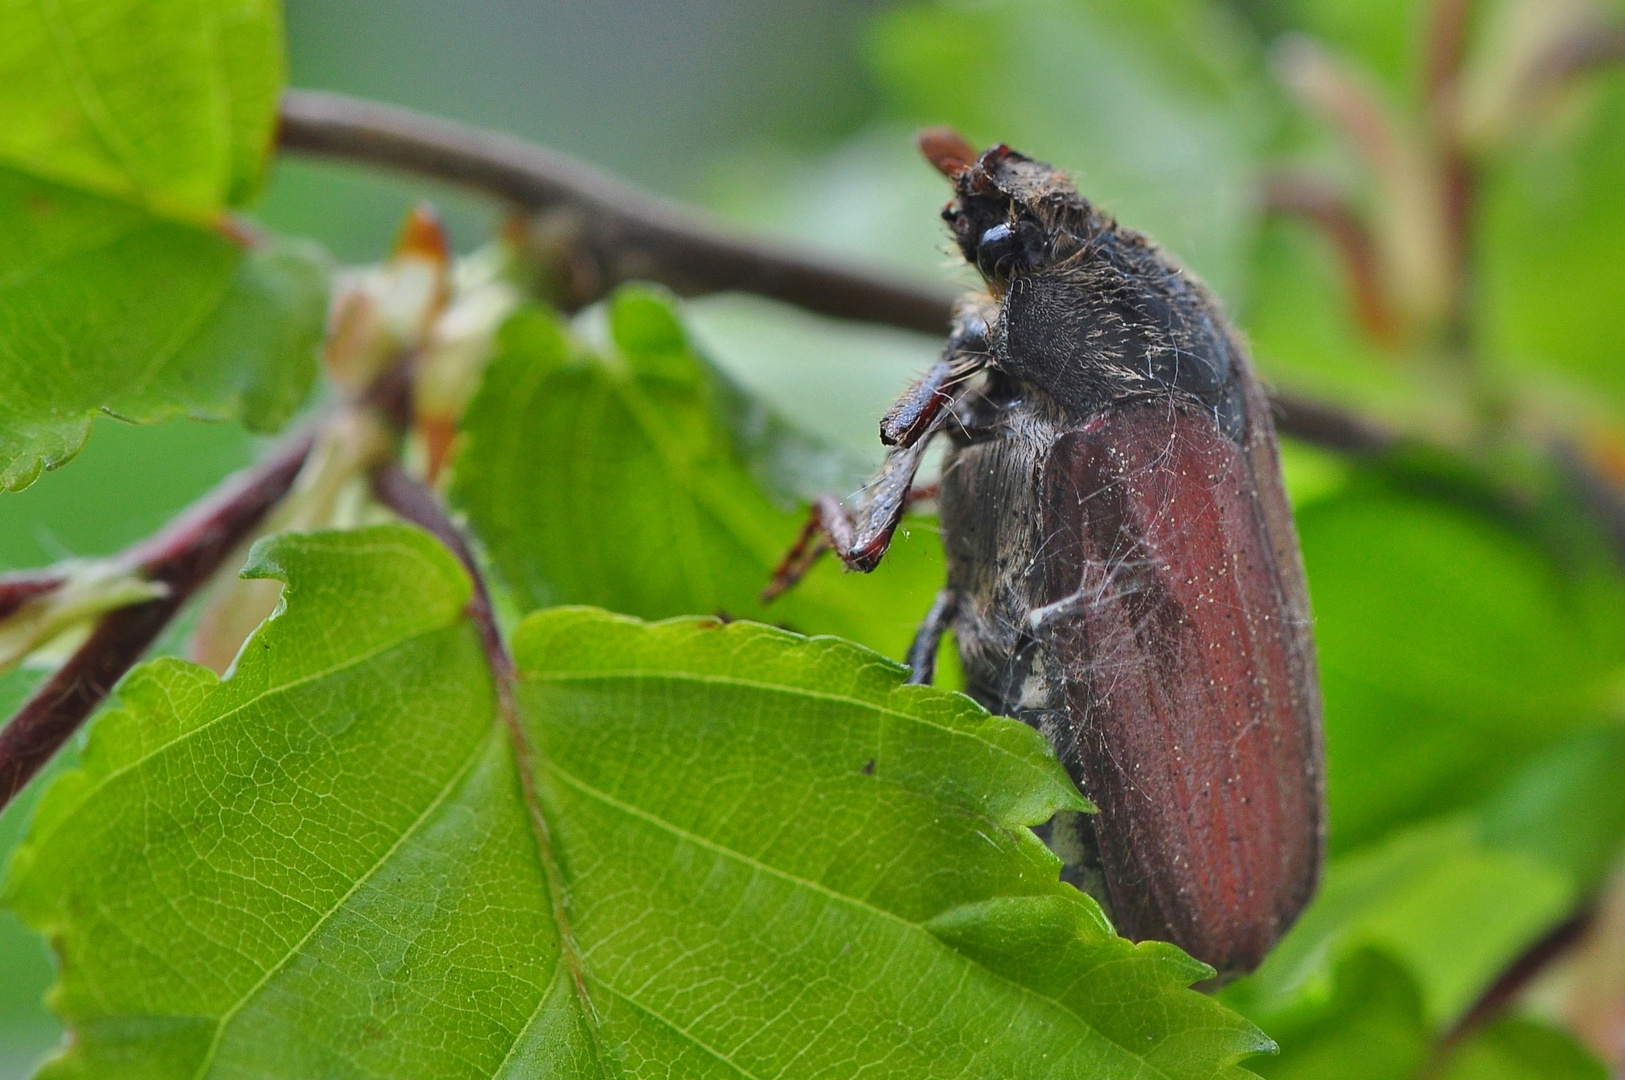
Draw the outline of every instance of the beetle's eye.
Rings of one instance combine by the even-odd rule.
[[[1010,226],[1001,222],[982,232],[977,249],[977,267],[986,278],[994,278],[1001,270],[1008,273],[1021,254],[1022,244]]]

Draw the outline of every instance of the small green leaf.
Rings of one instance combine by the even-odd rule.
[[[589,609],[558,609],[530,616],[514,635],[519,716],[503,715],[477,635],[463,613],[470,586],[459,566],[426,533],[392,526],[278,538],[257,548],[249,573],[286,579],[286,607],[249,642],[230,680],[174,659],[140,667],[121,687],[124,707],[98,720],[80,767],[50,787],[10,874],[9,902],[58,946],[62,977],[52,999],[74,1036],[44,1076],[257,1077],[695,1076],[1208,1078],[1245,1076],[1234,1062],[1271,1044],[1254,1028],[1185,985],[1210,971],[1165,944],[1134,945],[1113,935],[1093,902],[1058,880],[1059,863],[1026,827],[1083,803],[1039,734],[946,691],[902,685],[903,668],[848,642],[802,638],[760,625],[690,620],[651,625]]]
[[[0,253],[0,487],[16,490],[29,485],[42,468],[55,468],[78,452],[98,411],[150,423],[183,412],[206,420],[239,417],[252,429],[273,430],[303,402],[315,375],[315,351],[325,314],[326,262],[308,245],[271,240],[248,250],[209,230],[161,219],[128,205],[0,170],[0,230],[8,238]]]
[[[895,656],[901,655],[943,578],[940,547],[929,524],[918,519],[905,526],[881,568],[870,576],[846,574],[832,557],[783,598],[766,608],[756,598],[807,518],[774,505],[741,456],[741,442],[724,422],[745,407],[743,392],[721,381],[688,346],[667,303],[644,290],[628,290],[610,303],[612,332],[621,350],[602,360],[574,342],[553,317],[539,311],[521,312],[507,326],[483,386],[464,421],[467,446],[458,458],[453,496],[467,511],[503,579],[526,610],[557,604],[590,604],[646,618],[713,612],[785,624],[800,632],[837,633]],[[784,424],[754,405],[759,428]],[[761,445],[788,452],[792,446],[764,435]]]

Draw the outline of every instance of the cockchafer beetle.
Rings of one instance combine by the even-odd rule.
[[[949,575],[909,653],[913,682],[931,682],[940,637],[953,630],[970,695],[991,710],[1021,718],[1044,733],[1099,814],[1058,817],[1046,830],[1072,881],[1099,898],[1126,937],[1172,941],[1228,977],[1254,968],[1314,894],[1325,842],[1321,706],[1305,579],[1281,475],[1272,416],[1244,349],[1211,293],[1169,254],[1090,204],[1058,170],[1000,145],[979,154],[958,135],[940,128],[920,135],[921,149],[953,183],[955,196],[943,212],[959,248],[988,286],[960,300],[942,357],[887,413],[880,424],[886,463],[850,507],[826,495],[767,591],[771,595],[793,584],[822,550],[832,549],[851,568],[867,572],[879,563],[912,496],[915,472],[934,436],[948,440],[936,489]]]

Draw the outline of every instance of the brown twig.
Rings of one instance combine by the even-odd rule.
[[[290,90],[282,98],[281,148],[399,169],[470,188],[528,209],[578,214],[603,232],[581,231],[592,261],[618,267],[578,302],[627,277],[643,277],[692,294],[732,289],[782,300],[822,314],[939,335],[945,333],[953,297],[946,289],[899,280],[794,250],[736,237],[672,203],[648,195],[581,162],[511,137],[482,131],[412,111],[335,94]],[[1370,454],[1392,444],[1396,437],[1376,424],[1327,404],[1277,395],[1278,426],[1285,434],[1337,450]]]
[[[533,212],[549,212],[538,229],[555,273],[563,279],[558,300],[569,308],[591,303],[622,282],[633,279],[658,280],[683,296],[735,290],[780,300],[820,314],[886,324],[938,335],[947,333],[952,292],[942,288],[903,282],[832,259],[737,235],[675,203],[653,196],[568,156],[504,135],[478,130],[404,109],[329,93],[289,90],[283,95],[279,141],[283,149],[401,169],[491,195]]]
[[[0,733],[0,808],[5,806],[87,718],[166,627],[185,601],[202,585],[292,487],[314,443],[314,432],[305,432],[262,463],[229,478],[160,533],[126,550],[114,561],[165,589],[163,596],[116,610],[103,616],[84,644],[33,694]]]
[[[1400,433],[1380,423],[1316,400],[1277,391],[1270,395],[1277,430],[1280,434],[1323,448],[1355,456],[1377,456],[1398,446],[1405,440]]]
[[[90,715],[186,602],[292,487],[315,440],[314,432],[305,432],[261,464],[230,477],[157,535],[126,550],[116,561],[165,589],[163,596],[107,614],[71,658],[46,681],[0,731],[0,808],[6,805]]]

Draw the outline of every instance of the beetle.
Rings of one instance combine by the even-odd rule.
[[[1240,339],[1207,289],[1168,253],[1086,201],[1060,171],[1000,145],[981,153],[949,130],[921,134],[920,148],[955,188],[943,215],[964,258],[979,270],[988,288],[961,298],[940,360],[889,409],[880,424],[886,462],[849,507],[832,495],[816,499],[808,525],[765,591],[770,596],[792,585],[825,549],[865,573],[878,565],[908,504],[924,494],[937,497],[948,575],[909,652],[910,682],[931,682],[940,638],[952,629],[970,695],[992,711],[1021,718],[1045,734],[1097,815],[1061,815],[1044,829],[1070,880],[1098,898],[1125,937],[1172,941],[1228,978],[1254,969],[1315,892],[1325,843],[1321,705],[1305,578],[1281,474],[1272,415]],[[912,486],[927,446],[939,434],[948,440],[935,489]]]

